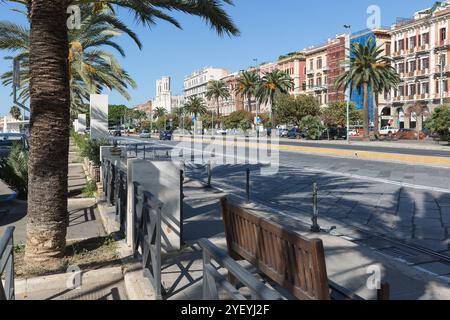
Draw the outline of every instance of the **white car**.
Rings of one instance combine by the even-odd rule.
[[[395,134],[399,131],[399,129],[394,127],[389,126],[385,126],[384,128],[383,126],[379,132],[380,135],[384,135]]]
[[[227,134],[227,130],[225,129],[219,129],[218,131],[217,129],[217,134],[227,135],[225,134]]]
[[[151,138],[151,133],[147,130],[142,130],[140,134],[139,135],[140,138]]]

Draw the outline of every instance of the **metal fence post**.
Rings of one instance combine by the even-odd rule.
[[[319,213],[318,204],[318,188],[317,183],[314,183],[313,186],[313,199],[312,197],[313,205],[313,215],[312,220],[313,226],[312,224],[311,231],[317,233],[318,233],[322,230],[321,229],[318,223],[318,217]]]
[[[145,161],[146,157],[146,145],[144,145],[143,150],[143,158]]]
[[[250,202],[250,170],[248,167],[246,170],[246,190],[247,202]]]
[[[211,188],[211,181],[212,175],[211,164],[209,161],[207,165],[206,164],[207,176],[207,186],[205,187],[210,188]]]
[[[136,158],[138,158],[138,146],[136,143],[135,148]]]

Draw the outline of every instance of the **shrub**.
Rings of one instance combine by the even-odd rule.
[[[0,178],[18,192],[19,198],[26,199],[28,192],[28,152],[22,150],[21,144],[14,144],[9,155],[7,159],[0,163]]]
[[[433,133],[437,133],[444,139],[450,139],[450,106],[437,107],[430,118],[426,120],[425,127]]]
[[[95,182],[96,181],[90,181],[88,182],[82,191],[84,196],[89,197],[94,197],[97,190],[97,186]]]
[[[318,139],[325,128],[322,124],[319,117],[307,116],[302,119],[302,120],[300,124],[301,128],[306,130],[307,132],[307,138],[311,140],[315,140]]]
[[[81,149],[81,154],[83,157],[87,157],[88,159],[94,163],[94,165],[99,166],[101,162],[100,155],[100,147],[102,146],[106,146],[110,145],[108,141],[105,139],[94,140],[90,139],[86,139],[82,144]]]

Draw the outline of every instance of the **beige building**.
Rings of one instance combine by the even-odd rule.
[[[327,62],[327,51],[328,43],[326,43],[315,47],[311,47],[303,50],[306,60],[306,81],[304,89],[304,92],[317,98],[321,106],[322,105],[326,105],[328,102],[328,84],[327,75],[328,71]]]
[[[382,116],[391,117],[394,125],[403,128],[417,128],[422,129],[423,122],[434,109],[442,103],[446,103],[450,97],[448,85],[448,78],[450,74],[450,3],[446,1],[441,4],[437,3],[434,7],[417,12],[412,19],[399,21],[393,25],[390,32],[393,52],[392,56],[395,61],[395,66],[401,77],[401,83],[397,90],[394,90],[390,107],[383,109]]]
[[[188,99],[191,97],[200,97],[204,99],[209,109],[215,108],[215,102],[206,100],[206,94],[207,88],[209,81],[214,80],[220,80],[229,75],[230,73],[229,71],[221,68],[216,68],[208,67],[195,72],[185,77],[183,86],[184,90],[184,98]]]

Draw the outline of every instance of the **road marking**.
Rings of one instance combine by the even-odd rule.
[[[450,193],[450,189],[440,188],[428,186],[412,184],[408,183],[391,180],[380,178],[359,175],[350,173],[346,173],[334,171],[301,167],[301,170],[317,173],[325,173],[331,175],[345,177],[360,180],[372,182],[376,182],[398,186],[411,189],[431,191],[443,193]],[[175,146],[157,141],[154,143],[156,144],[180,150],[191,150],[191,148]],[[227,155],[220,153],[216,152],[215,156],[218,156],[236,159],[243,160],[250,160],[247,158],[245,158]],[[195,149],[192,151],[198,152],[202,152],[202,150]],[[290,166],[294,168],[299,168],[294,166]],[[213,152],[205,152],[211,154]],[[263,164],[269,164],[267,163],[260,163]]]

